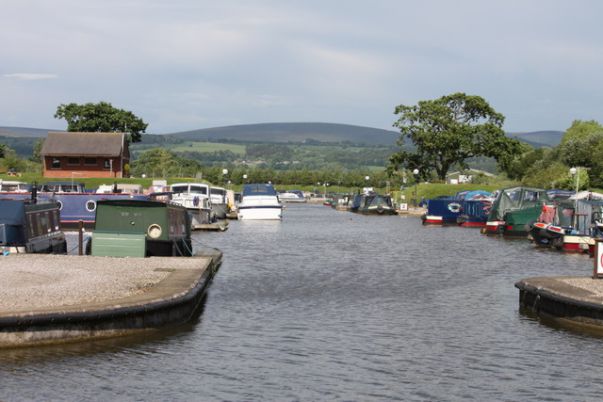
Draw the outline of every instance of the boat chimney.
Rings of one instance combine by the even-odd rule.
[[[32,204],[36,204],[37,202],[37,182],[34,182],[32,186],[31,193],[31,200]]]

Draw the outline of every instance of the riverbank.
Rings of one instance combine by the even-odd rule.
[[[157,329],[170,325],[176,325],[188,321],[200,307],[206,289],[221,263],[221,253],[216,250],[201,256],[187,258],[165,257],[139,258],[124,258],[20,254],[1,257],[2,269],[2,280],[0,284],[0,348],[60,343],[88,339],[110,337]]]
[[[603,333],[603,280],[587,277],[557,276],[555,277],[535,277],[521,280],[514,285],[520,290],[519,301],[522,308],[543,318],[552,319],[560,324],[589,329]]]

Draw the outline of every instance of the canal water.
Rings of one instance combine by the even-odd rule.
[[[232,222],[225,233],[195,233],[196,242],[223,250],[225,260],[211,287],[201,314],[192,324],[142,338],[129,338],[56,347],[0,351],[0,400],[462,400],[600,400],[603,390],[603,342],[601,338],[548,326],[519,313],[516,280],[539,275],[590,275],[593,263],[587,256],[562,254],[534,249],[527,241],[508,241],[481,235],[478,230],[453,227],[423,227],[418,218],[361,216],[316,205],[291,205],[285,210],[283,222],[253,221]]]

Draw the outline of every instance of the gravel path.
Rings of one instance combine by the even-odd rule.
[[[34,310],[77,305],[113,300],[144,293],[165,278],[175,269],[198,269],[200,264],[199,259],[167,257],[139,258],[118,258],[104,257],[12,254],[4,257],[0,255],[0,313],[13,312],[17,310]]]

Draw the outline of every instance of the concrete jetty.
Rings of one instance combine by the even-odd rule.
[[[577,277],[563,276],[561,277],[537,277],[524,279],[514,284],[519,290],[519,301],[521,307],[543,318],[551,319],[560,324],[565,325],[576,326],[603,333],[603,279],[595,279],[587,277]]]
[[[30,254],[11,255],[0,258],[0,348],[49,344],[118,336],[158,329],[164,327],[184,323],[192,318],[201,305],[205,291],[220,266],[222,254],[215,249],[201,256],[179,257],[125,258]]]

